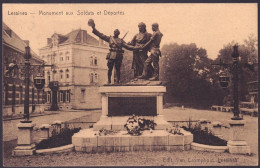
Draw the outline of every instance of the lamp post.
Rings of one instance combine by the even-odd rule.
[[[231,119],[234,119],[241,120],[241,117],[239,115],[239,107],[238,90],[238,81],[239,83],[238,68],[239,68],[238,61],[239,54],[238,53],[238,47],[239,46],[235,45],[233,47],[232,59],[233,57],[232,62],[232,67],[231,65],[232,69],[231,70],[233,78],[232,81],[233,79],[233,86],[234,84],[233,88],[234,92],[233,94],[234,94],[233,98],[234,96],[234,109],[233,114],[234,112],[234,118]]]
[[[245,120],[243,120],[243,118],[239,116],[239,100],[238,95],[239,69],[239,62],[238,57],[239,59],[238,46],[236,45],[233,46],[232,60],[232,64],[226,64],[221,62],[218,64],[212,64],[214,65],[218,65],[222,67],[230,68],[230,71],[232,75],[233,87],[233,91],[234,107],[233,112],[234,116],[228,121],[230,125],[230,135],[229,140],[227,145],[230,153],[235,154],[250,154],[250,148],[246,142],[245,140],[244,131]],[[226,73],[222,73],[219,77],[219,81],[221,86],[224,88],[228,87],[229,78]]]
[[[24,121],[20,121],[23,123],[31,123],[30,119],[29,110],[29,94],[30,78],[31,72],[30,74],[31,68],[32,67],[39,67],[52,66],[54,65],[36,64],[32,64],[30,63],[31,55],[30,48],[31,47],[27,46],[25,48],[24,60],[24,64],[20,64],[18,65],[14,63],[11,63],[7,66],[9,67],[7,72],[5,72],[6,74],[11,72],[15,68],[20,66],[23,67],[24,80],[25,88],[24,107]],[[34,79],[34,83],[35,87],[39,90],[42,90],[44,86],[45,82],[45,79],[41,73],[38,73],[36,77]]]
[[[231,119],[235,120],[239,120],[243,119],[239,116],[239,105],[238,92],[239,72],[239,64],[238,57],[239,59],[238,47],[239,46],[235,45],[233,47],[233,52],[231,56],[232,56],[232,64],[222,63],[221,60],[219,64],[211,64],[214,65],[218,65],[225,68],[230,68],[230,71],[232,75],[233,87],[233,93],[234,105],[234,109],[233,111],[234,117]],[[227,73],[222,71],[219,77],[219,82],[222,88],[227,88],[229,83],[229,77]]]
[[[35,145],[33,142],[32,132],[35,125],[36,124],[31,122],[33,121],[30,121],[29,108],[29,95],[30,75],[31,67],[34,66],[38,67],[51,66],[53,65],[49,65],[39,64],[34,65],[30,63],[31,55],[29,46],[26,46],[25,49],[24,60],[25,58],[24,65],[20,65],[21,67],[22,66],[24,70],[24,74],[25,78],[24,77],[25,86],[25,90],[24,111],[24,121],[21,121],[17,126],[19,130],[18,133],[17,147],[13,150],[13,155],[16,156],[33,155],[35,152]],[[42,74],[38,73],[36,77],[34,79],[34,83],[35,87],[39,90],[43,89],[45,83],[45,79]],[[19,65],[13,63],[11,63],[10,65],[9,63],[10,70],[13,70],[13,67],[17,67]]]
[[[25,48],[25,54],[24,56],[25,60],[24,65],[25,81],[24,79],[25,85],[25,92],[24,109],[24,115],[25,121],[20,121],[23,122],[32,122],[30,121],[29,120],[29,90],[30,78],[29,80],[30,74],[30,59],[31,57],[30,48],[31,47],[27,46]]]

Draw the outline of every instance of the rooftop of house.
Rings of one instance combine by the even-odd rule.
[[[3,22],[2,23],[2,42],[10,46],[23,53],[25,52],[25,47],[28,46],[29,42],[28,40],[23,40],[9,27]],[[32,50],[31,51],[32,57],[37,59],[41,60],[39,56]]]
[[[88,34],[86,30],[78,29],[76,29],[65,35],[60,34],[56,33],[55,33],[51,36],[52,37],[47,39],[47,46],[52,46],[54,43],[53,38],[56,38],[59,45],[61,44],[76,43],[84,43],[86,44],[100,46],[100,45],[106,47],[107,45],[103,43],[103,40],[100,44],[100,41]]]

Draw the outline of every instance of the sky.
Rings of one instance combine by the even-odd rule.
[[[115,3],[107,4],[26,4],[10,4],[4,3],[2,13],[3,21],[16,33],[24,40],[30,40],[30,47],[37,53],[39,49],[47,45],[47,38],[50,38],[54,33],[65,34],[77,29],[85,29],[91,35],[95,37],[87,23],[89,19],[94,19],[97,29],[101,32],[107,35],[112,35],[115,28],[121,31],[120,37],[122,37],[128,32],[124,40],[128,43],[138,31],[138,23],[145,22],[148,32],[152,33],[151,25],[155,22],[159,23],[159,28],[163,35],[161,43],[161,47],[165,44],[173,43],[186,44],[195,43],[197,47],[201,47],[207,50],[208,57],[214,59],[216,58],[220,49],[225,45],[234,40],[240,44],[251,34],[258,36],[257,19],[257,3],[166,3],[146,4],[142,3],[136,4],[119,4]],[[62,15],[43,15],[47,12],[63,12]],[[21,15],[14,15],[14,12],[19,12]],[[78,12],[85,13],[85,15],[78,15]],[[108,15],[109,10],[114,15]],[[74,15],[66,15],[66,12],[72,14]],[[21,13],[27,13],[27,15],[22,15]]]

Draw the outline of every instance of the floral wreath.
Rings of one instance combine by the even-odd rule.
[[[133,114],[133,116],[129,117],[125,125],[123,126],[127,129],[128,133],[128,134],[137,136],[142,134],[142,131],[145,130],[154,130],[154,128],[156,124],[154,121],[138,117]]]

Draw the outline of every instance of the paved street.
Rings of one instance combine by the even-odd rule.
[[[52,124],[54,121],[59,120],[63,122],[89,115],[92,113],[97,113],[101,111],[99,110],[94,110],[90,111],[65,111],[45,112],[46,113],[57,113],[55,114],[42,116],[34,117],[30,118],[31,121],[36,124],[36,127],[40,127],[43,124]],[[17,138],[17,132],[18,130],[17,125],[22,119],[17,119],[15,120],[3,121],[3,140],[5,141],[9,141]]]
[[[76,152],[72,152],[68,154],[63,154],[40,156],[18,157],[11,157],[11,148],[15,148],[15,142],[8,146],[9,150],[4,154],[4,161],[6,165],[18,166],[17,164],[30,166],[68,166],[105,165],[119,165],[124,166],[119,163],[127,163],[123,165],[174,165],[191,165],[188,158],[216,159],[214,163],[204,163],[198,162],[193,165],[216,165],[220,166],[227,165],[253,165],[257,164],[258,160],[258,117],[244,116],[244,118],[247,122],[245,126],[245,136],[253,154],[252,156],[238,155],[232,155],[228,153],[200,152],[195,150],[170,152],[165,151],[155,152],[137,152],[115,153],[109,154],[105,153],[101,154],[88,154]],[[169,121],[179,121],[188,120],[190,116],[192,120],[197,120],[203,118],[213,121],[219,121],[228,127],[228,121],[233,115],[232,113],[218,112],[209,110],[183,109],[176,107],[164,108],[163,114],[165,115],[165,119]],[[78,122],[87,121],[94,121],[98,119],[100,115],[101,110],[95,110],[91,111],[60,112],[56,114],[36,117],[30,119],[39,126],[44,123],[52,124],[54,120],[66,121],[74,121]],[[16,124],[21,121],[19,120],[3,121],[4,136],[4,140],[16,138],[17,130]],[[238,162],[219,162],[219,159],[232,158],[236,158]],[[228,141],[229,129],[223,128],[223,135]],[[181,162],[175,158],[185,159],[181,161]],[[46,160],[51,160],[51,165],[50,162],[46,162]],[[117,162],[119,158],[122,162]],[[186,125],[185,121],[182,125]],[[146,159],[146,163],[142,161]],[[78,158],[84,158],[83,160]],[[157,160],[153,159],[157,157]]]

